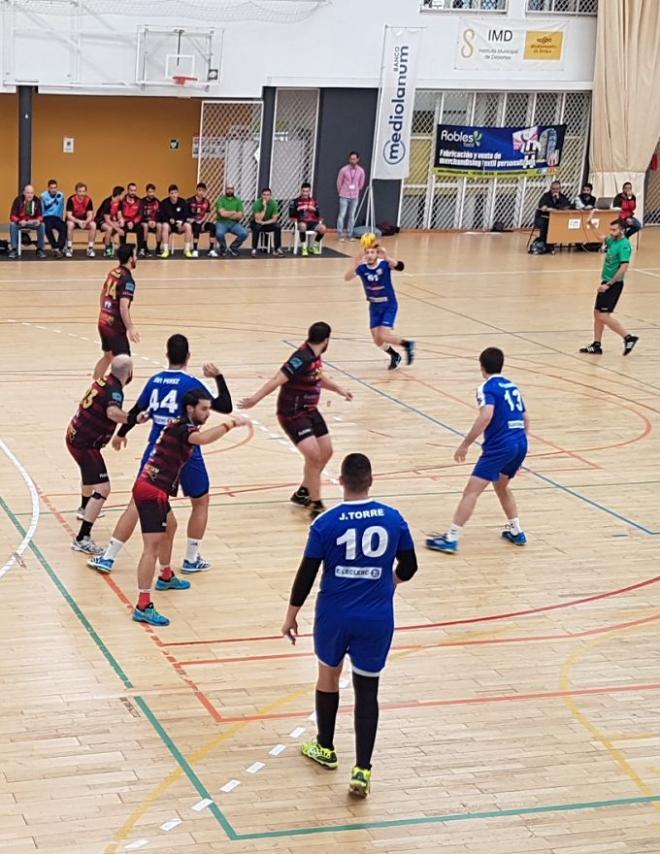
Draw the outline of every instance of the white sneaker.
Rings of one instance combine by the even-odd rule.
[[[191,255],[192,255],[193,258],[198,258],[199,256],[198,250],[193,250]]]
[[[84,509],[80,506],[76,512],[76,516],[77,520],[82,521],[84,521]],[[98,514],[97,518],[103,518],[106,514],[102,511]]]
[[[96,254],[94,248],[90,246],[90,247],[87,248],[87,257],[91,257],[89,258],[95,257]]]
[[[72,258],[73,256],[73,252],[72,248],[67,247],[65,250],[64,254],[66,258]]]
[[[345,242],[345,237],[342,235],[341,234],[338,238],[338,242]]]
[[[95,556],[103,555],[105,550],[101,547],[94,543],[95,542],[88,536],[80,540],[74,539],[71,545],[72,550]]]
[[[218,258],[219,257],[217,252],[213,249],[211,249],[208,253],[208,257],[214,258]]]
[[[190,562],[184,559],[182,565],[182,572],[188,574],[208,571],[211,567],[211,563],[205,560],[198,554],[198,555],[195,561]]]

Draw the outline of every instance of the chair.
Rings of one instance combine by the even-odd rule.
[[[36,232],[36,229],[32,226],[21,226],[18,232],[17,255],[20,258],[22,254],[22,237],[24,232],[27,233],[30,239],[29,232],[34,231]]]
[[[258,251],[266,252],[268,254],[272,254],[274,243],[274,231],[260,231],[257,246]]]
[[[300,237],[300,233],[297,226],[297,223],[294,223],[294,228],[293,251],[292,249],[293,255],[297,255],[301,245]],[[319,243],[322,254],[323,248],[323,244],[324,236]],[[308,229],[308,233],[312,233],[316,234],[316,232]]]

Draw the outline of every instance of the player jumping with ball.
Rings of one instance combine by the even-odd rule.
[[[404,267],[403,261],[392,260],[376,241],[375,234],[364,234],[361,241],[365,253],[356,259],[355,263],[345,275],[345,281],[350,281],[358,275],[361,279],[370,310],[370,329],[373,340],[377,347],[384,350],[390,357],[389,370],[397,370],[402,360],[402,355],[393,347],[402,346],[406,352],[407,364],[412,364],[415,356],[415,341],[400,338],[394,331],[398,308],[398,304],[392,280],[391,270],[403,271]]]

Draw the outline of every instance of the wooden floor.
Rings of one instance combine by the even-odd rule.
[[[312,733],[314,662],[309,635],[294,650],[278,636],[292,577],[306,538],[306,521],[286,500],[300,473],[300,461],[279,433],[272,399],[259,404],[249,437],[236,430],[206,454],[212,477],[212,513],[203,553],[214,565],[187,593],[157,594],[157,604],[173,623],[158,632],[130,622],[140,537],[133,538],[108,578],[97,575],[70,548],[78,496],[77,472],[63,445],[64,431],[97,357],[95,318],[104,266],[101,262],[0,264],[0,351],[3,398],[0,440],[0,564],[11,564],[0,581],[0,851],[109,852],[139,849],[167,852],[439,852],[446,854],[657,854],[660,850],[660,670],[658,666],[660,505],[660,232],[644,231],[622,299],[620,317],[641,336],[637,350],[624,360],[619,341],[606,336],[602,358],[576,354],[591,338],[591,308],[602,259],[590,254],[527,257],[524,236],[406,235],[387,245],[408,264],[399,276],[400,330],[420,343],[414,367],[389,375],[384,356],[371,345],[360,286],[344,284],[345,258],[140,263],[134,314],[142,336],[129,403],[162,359],[166,337],[177,331],[190,336],[195,368],[211,358],[222,366],[236,399],[254,390],[284,359],[312,320],[328,320],[335,331],[327,357],[331,371],[356,394],[352,404],[333,397],[323,405],[337,448],[325,492],[330,502],[340,495],[334,477],[346,451],[368,451],[376,470],[375,494],[406,514],[420,548],[420,573],[396,595],[398,628],[383,689],[372,798],[349,803],[345,791],[352,758],[351,687],[344,689],[338,729],[339,771],[325,772],[298,757],[297,744]],[[507,370],[525,394],[534,430],[528,468],[515,484],[529,546],[516,551],[499,539],[500,512],[493,494],[485,495],[454,559],[423,550],[423,536],[446,526],[471,466],[452,463],[452,451],[473,418],[478,352],[489,344],[504,348]],[[135,428],[125,452],[108,454],[114,490],[95,538],[105,543],[127,498],[147,433]],[[39,493],[39,524],[20,561],[11,565],[33,518],[32,481]],[[308,633],[314,607],[308,603],[302,624]],[[177,502],[178,521],[185,523],[187,504]]]

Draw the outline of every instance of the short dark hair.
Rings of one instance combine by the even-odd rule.
[[[75,189],[76,191],[80,189],[87,189],[87,186],[85,182],[77,182],[75,185]]]
[[[272,194],[272,191],[270,187],[264,187],[260,190],[260,194],[262,194],[266,192],[268,192]]]
[[[133,186],[137,187],[137,183],[134,181],[130,181],[127,183],[127,187]]]
[[[187,337],[181,334],[174,334],[168,338],[166,351],[168,360],[171,364],[180,365],[185,364],[189,356],[189,343]]]
[[[355,155],[359,160],[360,156],[359,152],[355,151],[351,151],[350,153],[349,151],[349,158],[354,155]]]
[[[632,188],[632,182],[628,181],[627,181],[622,184],[623,187],[627,186],[631,186]]]
[[[583,189],[585,188],[589,188],[589,190],[591,190],[593,189],[593,185],[591,183],[587,182],[583,184]]]
[[[127,244],[120,245],[116,253],[116,257],[120,264],[126,264],[133,256],[135,252],[135,246],[131,244],[125,243]]]
[[[329,324],[322,322],[315,322],[309,327],[307,341],[312,344],[320,344],[331,336],[331,328]]]
[[[211,396],[209,392],[203,389],[197,388],[189,391],[183,396],[182,403],[182,411],[185,417],[187,413],[187,406],[196,407],[201,400],[207,400],[211,401]]]
[[[170,184],[168,188],[168,193],[172,192],[173,191],[177,191],[177,193],[179,189],[177,185],[175,184]]]
[[[504,362],[504,353],[499,348],[489,347],[482,351],[479,357],[479,361],[481,366],[485,372],[490,375],[496,374],[501,372]]]
[[[47,185],[49,186],[53,184],[56,184],[57,186],[58,182],[57,179],[53,178],[52,178],[48,180],[48,184]]]
[[[202,189],[206,190],[208,188],[207,187],[206,183],[202,182],[198,182],[196,186],[196,189]]]
[[[341,467],[341,476],[343,485],[354,492],[363,492],[369,489],[372,483],[372,470],[370,461],[368,457],[361,453],[351,453],[344,458]]]
[[[148,183],[145,188],[145,191],[154,190],[155,192],[156,188],[156,185],[152,183]]]
[[[112,194],[113,197],[120,195],[124,192],[125,187],[118,185],[117,185],[113,187]]]
[[[619,219],[618,218],[611,221],[609,225],[616,226],[617,226],[623,231],[625,230],[625,226],[623,222]]]
[[[302,183],[301,188],[302,189],[307,189],[307,188],[311,189],[311,183],[307,181],[306,181]]]
[[[558,179],[553,179],[550,186],[557,184],[561,185],[561,181]]]

